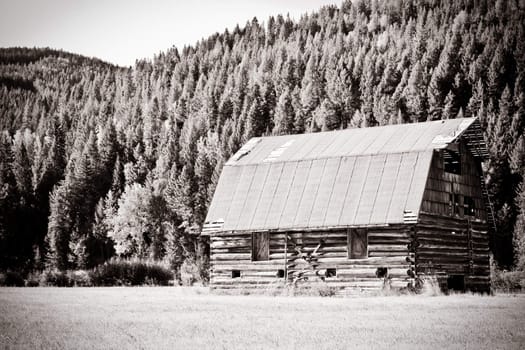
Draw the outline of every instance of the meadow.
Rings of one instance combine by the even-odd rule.
[[[0,349],[201,349],[321,349],[390,348],[417,349],[441,348],[476,349],[517,349],[525,347],[525,295],[480,296],[476,295],[355,297],[341,298],[212,295],[204,288],[160,287],[113,287],[109,288],[0,288]]]

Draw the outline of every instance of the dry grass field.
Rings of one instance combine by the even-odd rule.
[[[462,295],[429,297],[423,296],[358,297],[347,298],[232,296],[210,295],[205,289],[165,287],[114,288],[0,288],[0,347],[8,349],[249,349],[336,349],[379,348],[426,349],[433,348],[484,349],[523,349],[525,345],[525,296],[484,296]]]

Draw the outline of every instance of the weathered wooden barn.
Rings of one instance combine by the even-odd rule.
[[[211,288],[263,288],[267,286],[318,282],[348,292],[410,287],[431,276],[438,280],[442,288],[488,292],[490,288],[489,265],[489,231],[493,218],[484,184],[481,163],[488,154],[478,120],[474,118],[459,119],[295,135],[252,138],[224,165],[202,232],[210,238]]]

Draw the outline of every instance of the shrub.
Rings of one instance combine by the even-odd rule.
[[[139,260],[125,260],[113,259],[93,269],[90,273],[90,279],[92,284],[96,286],[125,286],[148,285],[168,285],[173,278],[172,272],[162,263]]]
[[[423,281],[423,283],[417,292],[422,295],[429,296],[438,296],[443,295],[443,293],[438,280],[437,277],[433,276],[427,276]]]
[[[209,262],[207,258],[188,258],[182,263],[180,270],[180,282],[185,286],[191,286],[195,284],[206,285],[209,281]]]
[[[40,282],[41,274],[37,272],[31,272],[33,273],[29,273],[25,281],[25,286],[28,287],[36,287],[40,285]]]
[[[75,271],[67,271],[66,275],[68,280],[68,285],[72,286],[83,287],[88,287],[93,286],[93,284],[91,278],[90,273],[84,270],[77,270]]]
[[[68,287],[72,286],[72,284],[68,277],[66,272],[61,271],[57,270],[44,270],[40,276],[40,283],[39,281],[40,286],[51,286],[64,287]]]
[[[301,296],[316,296],[329,297],[336,296],[338,289],[325,283],[321,282],[316,282],[318,283],[301,284],[295,287],[291,290],[292,295]]]
[[[521,271],[507,271],[503,270],[495,269],[492,275],[492,286],[495,291],[506,292],[514,292],[518,291],[525,290],[525,272]]]
[[[0,286],[6,286],[19,287],[24,286],[24,280],[21,275],[17,272],[11,271],[7,271],[3,273],[0,273]]]
[[[200,273],[199,272],[199,268],[196,263],[190,260],[185,260],[182,265],[180,269],[180,276],[182,284],[182,285],[187,286],[191,286],[199,280]]]

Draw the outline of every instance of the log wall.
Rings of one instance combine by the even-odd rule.
[[[407,260],[410,237],[410,227],[406,225],[395,226],[368,228],[368,257],[363,259],[349,259],[348,250],[348,230],[344,229],[306,232],[269,232],[270,249],[268,261],[252,261],[251,249],[252,239],[251,232],[236,232],[217,234],[210,236],[211,260],[211,273],[210,286],[215,289],[229,289],[233,288],[260,289],[280,287],[288,283],[306,284],[321,280],[327,269],[336,269],[336,276],[324,278],[326,285],[338,289],[341,293],[350,292],[366,292],[383,289],[386,279],[376,277],[377,268],[388,267],[388,285],[394,288],[406,287],[409,279],[407,273],[410,266]],[[278,277],[278,270],[285,270],[289,278]],[[232,270],[240,270],[240,277],[232,278]],[[307,255],[314,252],[312,259],[309,263]]]
[[[415,233],[413,249],[415,256],[415,268],[417,276],[436,275],[442,287],[447,288],[447,278],[453,275],[464,276],[466,289],[479,292],[490,292],[490,275],[488,229],[486,222],[464,218],[457,218],[429,213],[420,213],[419,219]]]

